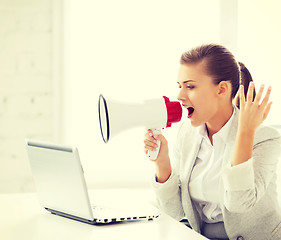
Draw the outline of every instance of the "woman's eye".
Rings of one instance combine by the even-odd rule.
[[[196,87],[193,86],[187,86],[184,88],[192,89]],[[182,88],[183,87],[179,85],[178,88]]]

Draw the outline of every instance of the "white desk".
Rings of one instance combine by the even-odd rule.
[[[82,240],[93,239],[98,240],[117,239],[124,240],[128,239],[141,240],[189,240],[204,240],[204,237],[168,216],[163,214],[155,220],[149,221],[128,222],[99,226],[86,224],[51,214],[41,207],[38,202],[36,193],[26,193],[24,194],[0,194],[0,239],[7,240],[52,240]]]

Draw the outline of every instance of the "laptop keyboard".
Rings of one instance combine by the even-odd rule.
[[[116,209],[108,207],[98,206],[92,206],[94,216],[96,216],[102,218],[113,218],[111,217],[117,218],[124,217],[125,214],[124,211],[120,210],[121,209]]]

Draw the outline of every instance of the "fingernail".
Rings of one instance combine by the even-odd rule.
[[[158,147],[156,143],[154,146],[156,149]]]
[[[270,86],[269,85],[268,90],[272,90],[272,86]]]
[[[154,143],[157,143],[157,140],[154,140]]]
[[[261,88],[264,88],[265,85],[263,84],[262,83]]]
[[[149,136],[153,136],[153,134],[151,133],[149,133]]]
[[[156,138],[154,139],[158,139],[158,135],[153,136]]]

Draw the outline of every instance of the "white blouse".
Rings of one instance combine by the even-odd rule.
[[[223,221],[222,211],[220,207],[220,198],[219,189],[222,173],[221,175],[222,167],[222,157],[224,154],[225,147],[231,124],[234,115],[236,110],[237,109],[233,108],[233,112],[231,117],[227,123],[220,129],[220,131],[213,135],[213,146],[208,137],[207,129],[205,124],[201,126],[199,132],[202,137],[200,148],[199,152],[194,165],[191,175],[189,185],[189,189],[190,195],[192,199],[196,204],[197,209],[203,213],[203,220],[208,223],[213,223]]]

